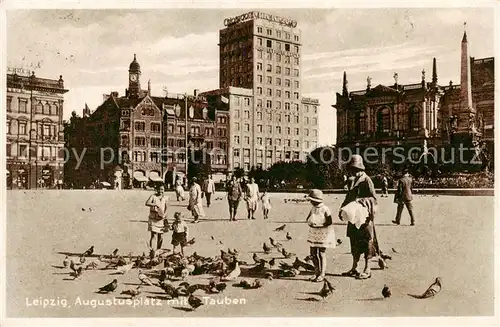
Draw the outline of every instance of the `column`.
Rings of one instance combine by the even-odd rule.
[[[438,118],[438,106],[437,99],[438,101],[437,97],[434,102],[434,128],[437,129],[438,127],[438,122],[437,124]]]
[[[367,133],[371,133],[372,132],[371,119],[371,107],[368,106],[366,109],[366,125]]]
[[[427,117],[426,110],[426,102],[424,98],[424,101],[422,103],[421,117],[422,123],[422,129],[425,133],[425,131],[427,128],[427,122],[426,115]]]

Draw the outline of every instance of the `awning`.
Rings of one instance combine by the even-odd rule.
[[[163,182],[163,179],[159,176],[158,172],[154,171],[152,171],[151,173],[150,171],[150,175],[149,177],[151,181],[158,182]]]
[[[106,187],[111,187],[111,184],[107,182],[101,182],[101,186],[102,185]]]
[[[135,180],[137,180],[139,182],[146,182],[149,180],[143,175],[145,174],[141,171],[135,171],[133,174]]]

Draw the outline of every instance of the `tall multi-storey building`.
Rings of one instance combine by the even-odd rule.
[[[468,43],[465,31],[461,43],[460,84],[454,84],[451,80],[447,86],[439,86],[438,81],[437,65],[434,57],[431,82],[426,81],[425,71],[422,71],[421,82],[404,85],[398,84],[397,72],[394,75],[395,83],[389,86],[379,85],[371,88],[371,80],[368,76],[366,89],[349,92],[347,86],[347,77],[344,71],[343,89],[341,94],[337,92],[337,124],[338,132],[337,145],[341,147],[358,148],[375,147],[388,148],[395,147],[416,149],[421,147],[421,151],[408,151],[403,154],[416,160],[427,154],[429,148],[441,149],[452,146],[462,146],[468,149],[475,147],[477,151],[483,149],[493,154],[494,93],[494,58],[475,59],[468,56]],[[393,153],[387,152],[389,157]],[[442,158],[433,158],[437,161]]]
[[[69,92],[64,87],[64,82],[61,75],[58,79],[38,78],[33,71],[31,75],[20,70],[12,69],[12,73],[7,73],[6,135],[7,179],[7,188],[20,189],[48,188],[58,186],[63,180],[64,145],[63,122],[64,93]]]
[[[231,109],[231,126],[235,126],[231,133],[233,163],[247,169],[252,166],[268,169],[275,162],[289,160],[305,160],[307,154],[317,143],[318,127],[317,100],[302,97],[301,86],[301,32],[296,21],[260,12],[250,12],[239,16],[225,19],[224,23],[226,27],[220,31],[220,75],[220,88],[234,87],[252,90],[253,105],[239,113]],[[240,161],[235,155],[243,156]],[[241,128],[241,132],[236,128],[239,124]],[[246,137],[250,139],[247,144]],[[245,135],[239,133],[249,133]]]
[[[211,166],[214,173],[227,171],[228,126],[229,121],[228,112],[222,107],[217,108],[208,104],[207,100],[195,91],[195,95],[169,94],[163,97],[152,96],[150,82],[147,90],[142,90],[140,84],[141,68],[135,56],[129,67],[129,85],[125,92],[125,96],[119,96],[118,92],[113,92],[105,97],[104,101],[91,115],[86,107],[77,128],[73,132],[73,137],[69,137],[69,143],[80,144],[84,138],[83,145],[87,150],[84,160],[79,166],[79,170],[86,176],[85,180],[79,178],[77,187],[85,186],[96,180],[111,181],[118,187],[139,187],[150,181],[163,181],[167,183],[173,183],[175,176],[184,177],[186,172],[186,142],[190,150],[207,149],[211,157]],[[121,173],[115,174],[118,169]]]

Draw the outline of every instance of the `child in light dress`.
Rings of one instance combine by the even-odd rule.
[[[174,221],[171,228],[173,233],[172,235],[172,239],[171,243],[173,247],[173,253],[177,253],[175,251],[177,246],[180,246],[180,252],[183,257],[184,255],[184,248],[187,244],[187,240],[189,231],[188,227],[186,223],[182,218],[182,214],[179,212],[175,212],[174,217]]]
[[[264,192],[262,196],[261,197],[263,212],[264,219],[268,219],[269,217],[269,212],[271,208],[270,196],[269,195],[266,189]]]
[[[308,200],[313,204],[306,220],[309,226],[308,242],[310,245],[310,254],[317,274],[311,278],[311,281],[318,282],[324,281],[326,270],[326,248],[335,248],[336,244],[335,233],[330,209],[323,203],[323,194],[321,190],[314,189],[309,193]]]

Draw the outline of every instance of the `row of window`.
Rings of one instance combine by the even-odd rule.
[[[278,52],[283,50],[287,52],[291,52],[291,45],[288,43],[284,43],[284,45],[282,48],[282,43],[278,41],[275,41],[275,48]],[[272,44],[272,40],[266,40],[266,48],[270,49],[273,48]],[[299,46],[294,44],[293,49],[293,53],[299,54]],[[259,37],[257,43],[259,46],[263,46],[263,39]],[[260,55],[262,55],[262,50],[259,49],[258,52],[260,52]],[[269,54],[272,52],[268,52]],[[261,56],[258,58],[262,58]]]
[[[284,155],[285,159],[288,159],[299,160],[300,156],[300,152],[298,151],[281,151],[279,150],[274,152],[271,150],[267,150],[266,152],[265,150],[266,158],[272,159],[274,153],[275,155],[277,160],[280,160],[284,158],[282,156],[284,152]],[[256,150],[255,154],[257,158],[263,158],[264,154],[264,150]],[[242,153],[241,154],[240,149],[234,149],[233,152],[233,157],[238,158],[240,157]],[[250,158],[250,149],[243,149],[243,158]]]
[[[263,133],[263,125],[258,124],[256,127],[256,132],[259,133]],[[275,129],[275,133],[277,134],[281,134],[282,130],[282,126],[276,126]],[[250,124],[246,123],[242,126],[244,126],[244,131],[246,132],[250,132]],[[267,133],[269,134],[273,132],[273,129],[271,125],[267,125]],[[291,131],[292,131],[291,127],[287,127],[285,128],[286,134],[291,135]],[[300,129],[298,128],[294,128],[294,134],[296,135],[300,135]],[[240,131],[240,123],[235,123],[235,129],[236,131]],[[318,133],[316,129],[312,129],[312,135],[317,138],[317,133]],[[309,136],[309,129],[305,128],[304,130],[304,134],[305,136]]]
[[[157,122],[151,122],[150,125],[150,131],[154,133],[160,133],[161,131],[161,124]],[[135,130],[140,132],[144,132],[146,128],[146,123],[141,121],[136,121],[135,124]]]
[[[241,102],[241,97],[236,96],[235,99],[235,105],[237,106],[241,106],[242,100]],[[244,96],[243,101],[244,106],[250,106],[250,98],[246,97],[245,98]]]
[[[60,158],[64,158],[64,151],[60,151],[60,148],[53,146],[42,146],[38,145],[32,152],[32,157],[36,156],[38,160],[38,158],[42,160],[55,160],[59,157]],[[6,145],[6,156],[10,158],[12,157],[23,158],[28,158],[29,156],[28,152],[30,147],[26,144],[17,144],[17,146],[12,147],[12,144],[8,143]]]
[[[299,77],[299,69],[293,69],[293,76],[291,68],[287,67],[286,66],[284,70],[283,71],[281,66],[277,65],[276,68],[275,72],[276,74],[280,74],[284,73],[284,75],[289,76]],[[256,66],[257,71],[262,71],[263,69],[263,64],[262,62],[258,62],[257,61]],[[272,64],[266,64],[266,72],[273,72],[273,68]],[[236,67],[231,67],[231,74],[233,74],[235,69],[234,68]],[[242,67],[242,65],[239,66]]]
[[[282,38],[282,31],[280,30],[275,30],[274,32],[274,36],[277,38]],[[283,33],[284,37],[286,40],[290,40],[291,38],[291,33],[289,32],[284,31]],[[269,36],[273,36],[273,29],[267,28],[266,29],[266,35]],[[259,34],[263,34],[263,27],[261,26],[257,26],[257,33]],[[300,38],[299,35],[294,34],[293,37],[294,37],[294,41],[299,42]]]
[[[134,151],[132,155],[132,160],[136,162],[148,162],[161,163],[161,152],[153,151],[149,153],[149,158],[146,151]],[[165,157],[166,157],[166,162],[170,163],[174,162],[175,157],[175,162],[180,163],[186,163],[186,158],[185,153],[167,153]],[[213,154],[210,155],[212,164],[226,164],[227,160],[227,156],[224,154]]]
[[[34,105],[34,113],[38,114],[51,115],[58,115],[59,113],[58,109],[60,109],[56,103],[52,103],[47,102],[43,105],[42,102],[38,102],[38,103]],[[29,113],[28,106],[28,99],[18,98],[18,104],[17,108],[19,113]],[[6,108],[7,112],[12,112],[12,97],[7,97]]]
[[[418,131],[421,127],[420,109],[417,107],[410,107],[408,115],[403,115],[401,120],[402,126],[400,126],[399,130],[410,131]],[[376,132],[383,132],[385,133],[391,131],[391,113],[389,108],[383,108],[378,110],[375,116],[375,126]],[[364,134],[368,131],[367,117],[364,112],[357,113],[357,114],[350,117],[349,124],[355,133]],[[341,121],[339,127],[339,131],[344,133],[348,131],[343,121]]]
[[[37,127],[37,136],[41,136],[56,137],[58,134],[57,129],[57,125],[52,124],[34,123]],[[17,133],[13,130],[12,125],[9,119],[6,123],[6,131],[8,135],[28,135],[28,121],[19,121],[17,124]]]
[[[285,113],[284,118],[285,122],[290,123],[292,122],[291,115]],[[262,120],[263,118],[262,111],[256,111],[256,120]],[[244,113],[243,118],[246,119],[250,119],[250,110],[244,110],[243,113]],[[282,122],[282,118],[281,114],[275,114],[276,122]],[[293,119],[293,123],[299,123],[299,116],[294,114]],[[305,125],[309,125],[310,121],[310,117],[304,117],[304,121],[303,121]],[[311,125],[316,126],[318,122],[317,117],[313,117]],[[235,118],[240,118],[240,111],[235,109]],[[286,102],[285,105],[285,110],[290,110],[290,103]],[[272,120],[272,113],[267,113],[267,120]],[[239,123],[235,121],[236,130],[239,130]],[[295,110],[298,111],[298,105],[299,104],[295,104],[297,107],[294,107]],[[282,104],[278,100],[277,103]],[[281,109],[281,105],[280,107],[276,109]],[[270,99],[266,101],[271,101]]]
[[[271,76],[266,76],[266,84],[272,85],[273,83],[273,77]],[[282,86],[282,79],[279,77],[275,77],[275,82],[276,86]],[[264,76],[259,74],[256,78],[258,83],[264,83],[263,77]],[[287,87],[291,87],[291,80],[289,79],[285,79],[284,82],[284,86]],[[300,83],[298,80],[294,80],[293,83],[295,89],[297,89],[300,87]],[[268,93],[273,91],[270,89],[268,89]],[[260,86],[261,90],[260,94],[262,94],[262,86],[261,88]]]
[[[288,139],[283,140],[283,144],[281,139],[275,139],[275,146],[286,146],[291,147],[292,145],[292,140]],[[305,149],[309,149],[310,146],[313,145],[315,146],[315,142],[306,141],[305,140],[303,145]],[[271,138],[266,138],[266,146],[273,146],[273,139]],[[256,140],[256,145],[264,145],[262,137],[257,137]],[[250,145],[250,137],[246,136],[244,136],[244,145]],[[240,137],[238,136],[234,136],[234,143],[237,145],[241,144],[240,143]],[[300,144],[299,140],[294,140],[293,143],[293,147],[297,148],[301,145]]]

